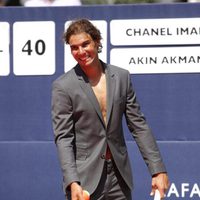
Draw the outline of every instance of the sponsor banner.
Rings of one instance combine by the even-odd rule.
[[[177,183],[172,182],[166,195],[166,199],[171,199],[169,200],[178,199],[199,199],[200,197],[200,183],[198,182],[191,183],[187,182],[183,182],[179,184]]]
[[[166,18],[164,19],[132,19],[112,20],[110,25],[111,35],[110,33],[111,39],[111,44],[114,45],[167,45],[190,44],[200,44],[200,18]]]
[[[200,73],[200,47],[159,47],[153,48],[112,48],[110,55],[110,60],[111,64],[117,65],[130,71],[130,73],[135,74],[159,73]]]
[[[101,53],[99,55],[104,62],[107,62],[107,52],[110,53],[110,63],[118,65],[129,70],[133,74],[160,73],[194,73],[199,72],[199,46],[186,46],[178,47],[175,45],[196,44],[200,43],[199,35],[200,33],[200,29],[198,25],[200,18],[177,18],[173,19],[144,19],[138,20],[111,20],[109,30],[107,30],[107,26],[108,22],[104,20],[91,20],[101,31],[103,40],[102,41],[103,48]],[[31,21],[29,22],[15,22],[13,26],[13,70],[15,75],[53,75],[56,69],[55,60],[55,31],[55,22],[51,21]],[[9,66],[9,55],[8,51],[9,47],[7,31],[6,27],[1,34],[6,35],[7,39],[1,43],[0,52],[1,62],[0,75],[8,75],[10,67]],[[65,72],[72,68],[76,63],[71,54],[69,46],[65,44],[64,51],[64,70]],[[134,48],[134,45],[160,45],[160,46],[148,48],[141,47],[139,48]],[[108,40],[107,35],[109,31],[111,44],[117,46],[112,49],[108,49]],[[163,44],[173,44],[174,47],[161,46]],[[70,21],[65,22],[65,30],[70,22]],[[116,48],[122,45],[126,45],[126,47]],[[134,28],[128,28],[132,26],[134,25]],[[7,26],[5,22],[3,26]],[[163,28],[163,23],[165,27]]]

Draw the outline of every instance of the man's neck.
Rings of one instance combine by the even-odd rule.
[[[91,84],[93,84],[97,83],[100,79],[102,75],[104,72],[103,68],[100,61],[96,64],[96,65],[88,67],[85,69],[83,69],[83,70],[88,78]]]

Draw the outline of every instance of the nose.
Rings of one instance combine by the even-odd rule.
[[[81,54],[85,53],[85,51],[83,47],[79,47],[78,53]]]

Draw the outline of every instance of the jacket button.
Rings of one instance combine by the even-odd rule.
[[[101,159],[105,159],[105,155],[103,153],[101,156]]]

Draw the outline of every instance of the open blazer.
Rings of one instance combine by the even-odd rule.
[[[52,116],[55,139],[57,147],[63,175],[63,186],[65,190],[70,183],[75,181],[79,182],[84,189],[88,190],[90,194],[93,193],[98,184],[101,177],[105,160],[104,161],[107,145],[109,146],[115,163],[121,175],[124,179],[128,186],[132,189],[132,173],[122,127],[122,118],[125,114],[127,125],[138,146],[152,176],[157,173],[166,171],[164,165],[154,138],[148,126],[137,102],[135,93],[132,87],[130,76],[128,71],[102,62],[102,65],[105,71],[107,84],[107,120],[105,124],[100,108],[97,100],[89,83],[88,79],[78,64],[72,69],[54,81],[52,92]]]

